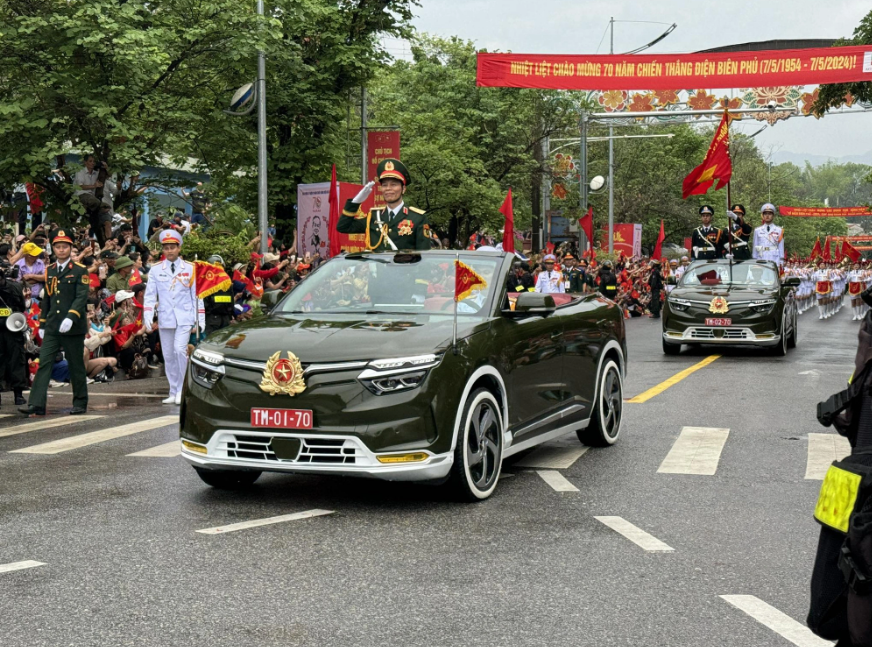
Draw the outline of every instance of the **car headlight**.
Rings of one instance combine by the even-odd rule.
[[[687,300],[671,297],[668,300],[671,307],[678,311],[686,311],[692,303]]]
[[[750,305],[751,310],[756,313],[765,313],[771,311],[777,301],[773,299],[767,300],[753,301]]]
[[[191,360],[191,374],[195,382],[199,385],[210,390],[224,375],[225,371],[223,364],[224,358],[222,354],[214,352],[196,349],[193,354]]]
[[[358,377],[359,381],[370,391],[376,395],[381,395],[414,389],[421,385],[425,379],[430,369],[438,365],[442,357],[434,354],[389,359],[375,360],[369,363],[366,369]]]

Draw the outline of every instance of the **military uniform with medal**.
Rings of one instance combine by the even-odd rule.
[[[752,258],[750,240],[753,229],[745,220],[745,207],[740,204],[735,204],[728,215],[732,221],[729,227],[729,239],[728,248],[732,254],[735,260],[748,260]]]
[[[59,229],[50,242],[58,261],[46,268],[45,278],[44,297],[40,304],[41,308],[39,334],[42,338],[38,370],[30,392],[28,406],[19,410],[26,415],[45,415],[47,391],[57,353],[62,349],[68,365],[73,392],[73,406],[70,415],[84,414],[87,410],[88,399],[84,358],[84,342],[89,323],[86,315],[90,278],[86,267],[71,260],[73,241],[64,229]]]
[[[722,258],[727,237],[726,231],[710,225],[714,212],[711,206],[704,205],[699,209],[699,213],[703,220],[703,224],[692,232],[692,257],[696,260],[708,260]]]
[[[377,167],[377,181],[381,183],[387,207],[379,209],[372,209],[366,214],[359,207],[370,195],[375,182],[369,182],[357,196],[347,201],[340,217],[337,229],[342,234],[365,234],[365,247],[367,251],[428,250],[432,248],[428,219],[424,211],[404,204],[402,197],[411,180],[406,168],[398,159],[385,159]]]

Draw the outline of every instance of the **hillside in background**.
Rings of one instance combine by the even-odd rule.
[[[806,160],[814,167],[821,166],[830,161],[840,164],[850,163],[861,164],[872,166],[872,151],[868,151],[862,154],[850,155],[839,157],[830,157],[822,155],[818,155],[801,153],[795,153],[788,151],[779,151],[772,154],[773,163],[778,164],[786,162],[790,162],[804,168]]]

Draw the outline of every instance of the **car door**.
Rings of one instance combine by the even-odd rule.
[[[564,374],[569,396],[568,406],[562,424],[567,424],[574,421],[587,419],[591,414],[595,397],[597,373],[600,353],[608,337],[605,316],[609,308],[617,307],[597,296],[584,297],[579,303],[574,305],[564,318]]]
[[[546,316],[532,316],[520,318],[504,318],[497,337],[503,345],[502,355],[503,367],[507,376],[510,399],[510,416],[509,425],[516,438],[523,436],[525,438],[554,429],[553,420],[569,396],[564,379],[563,355],[563,318],[556,312]]]

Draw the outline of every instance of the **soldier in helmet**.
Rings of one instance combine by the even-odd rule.
[[[365,246],[368,251],[431,250],[429,222],[425,212],[417,208],[405,205],[403,197],[411,180],[407,168],[397,159],[385,159],[377,166],[377,179],[380,184],[387,207],[382,209],[372,209],[366,214],[359,207],[370,195],[375,182],[371,181],[353,198],[346,203],[339,221],[337,228],[340,233],[351,234],[365,234]]]
[[[698,210],[702,221],[702,225],[692,232],[692,257],[696,260],[703,259],[708,260],[722,258],[727,237],[724,231],[711,225],[714,212],[711,206],[704,205]]]

